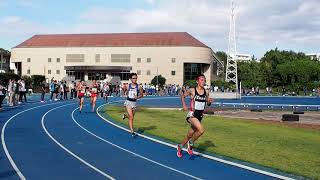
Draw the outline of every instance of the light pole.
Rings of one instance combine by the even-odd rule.
[[[156,91],[158,95],[159,84],[158,81],[158,65],[157,67],[157,83],[155,89],[156,87]]]

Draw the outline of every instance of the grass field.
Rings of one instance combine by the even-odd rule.
[[[277,124],[266,124],[252,121],[226,118],[215,116],[205,116],[203,122],[206,132],[195,144],[195,148],[200,151],[207,152],[230,157],[287,172],[315,179],[320,179],[320,130],[314,130],[289,127]],[[189,127],[185,120],[186,112],[175,110],[154,110],[139,108],[135,118],[135,129],[141,132],[159,137],[178,144],[186,134]],[[126,125],[127,121],[123,121],[120,115],[123,111],[123,107],[113,106],[107,106],[106,112],[113,120]]]

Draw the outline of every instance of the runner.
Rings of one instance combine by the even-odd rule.
[[[96,111],[95,110],[97,96],[98,92],[98,88],[99,86],[96,81],[97,80],[93,80],[93,82],[90,88],[91,95],[90,99],[91,99],[92,108],[92,112]]]
[[[79,110],[80,114],[82,111],[84,99],[85,94],[86,90],[86,87],[84,82],[82,81],[77,84],[77,89],[79,101],[79,106],[80,106]]]
[[[136,103],[137,99],[139,99],[143,97],[143,90],[137,83],[137,79],[138,77],[136,73],[131,73],[130,76],[131,82],[129,85],[127,93],[127,98],[124,104],[127,114],[124,113],[123,115],[123,119],[128,118],[129,120],[129,125],[130,131],[132,136],[135,136],[136,134],[134,131],[133,126],[133,122],[136,109]]]
[[[182,142],[182,143],[177,145],[177,155],[180,159],[183,155],[182,153],[182,149],[187,143],[187,151],[189,155],[193,155],[193,149],[192,151],[193,143],[204,133],[204,129],[201,123],[202,117],[203,119],[203,114],[205,107],[206,103],[209,107],[213,101],[210,97],[209,99],[209,94],[208,90],[205,90],[204,88],[206,81],[205,76],[202,74],[196,77],[197,84],[196,88],[190,88],[190,90],[185,91],[181,96],[181,100],[183,107],[184,111],[188,110],[187,105],[186,107],[185,97],[190,96],[191,98],[190,104],[190,108],[186,118],[187,122],[191,124],[191,127],[188,132],[187,135]]]

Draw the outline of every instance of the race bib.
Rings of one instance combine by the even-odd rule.
[[[97,88],[92,88],[92,92],[95,93],[97,93]]]
[[[205,109],[205,105],[206,103],[205,102],[201,102],[195,101],[195,109],[198,110],[204,110]]]
[[[85,90],[82,90],[79,92],[84,93],[85,93]]]
[[[128,98],[134,99],[136,97],[137,93],[136,91],[132,90],[130,90],[128,96],[130,97]]]

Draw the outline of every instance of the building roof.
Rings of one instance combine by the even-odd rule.
[[[48,47],[120,47],[159,46],[182,46],[205,47],[209,47],[204,44],[192,36],[188,33],[184,32],[160,32],[156,33],[119,33],[97,34],[57,34],[35,35],[14,48],[25,48]]]

